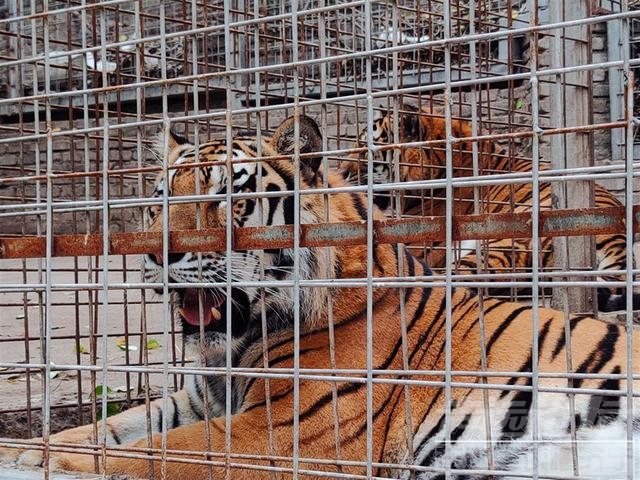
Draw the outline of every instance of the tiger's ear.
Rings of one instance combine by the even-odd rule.
[[[299,136],[297,140],[294,135],[295,117],[291,116],[284,120],[277,128],[272,139],[272,143],[278,154],[289,155],[293,155],[295,151],[295,144],[296,140],[299,142],[299,153],[304,154],[322,151],[322,135],[316,121],[305,115],[298,116],[299,128]],[[305,156],[301,161],[302,173],[307,181],[311,181],[316,175],[321,163],[322,158],[319,154],[318,156]]]
[[[161,132],[157,137],[155,142],[154,149],[160,156],[168,155],[174,150],[181,145],[190,144],[189,140],[184,136],[177,134],[173,129],[169,128]],[[166,148],[168,149],[165,153],[165,141],[166,143]]]
[[[186,136],[182,136],[177,133],[171,128],[168,129],[169,143],[169,148],[171,149],[175,148],[180,145],[189,144],[191,143]]]
[[[398,127],[399,133],[403,141],[418,141],[425,140],[426,136],[422,125],[420,115],[421,117],[420,111],[416,108],[410,105],[402,105],[400,109]]]

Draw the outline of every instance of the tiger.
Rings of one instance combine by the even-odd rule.
[[[538,475],[588,475],[592,478],[627,478],[627,468],[640,475],[640,456],[627,466],[627,437],[640,447],[640,381],[629,377],[640,370],[640,336],[632,331],[633,363],[627,363],[627,333],[624,327],[577,314],[566,324],[563,312],[479,295],[475,290],[430,281],[431,269],[402,245],[379,242],[373,235],[367,245],[337,240],[335,246],[304,246],[180,253],[144,255],[144,280],[168,289],[188,346],[193,349],[198,369],[232,369],[231,377],[197,374],[180,390],[147,406],[137,407],[107,418],[95,427],[106,442],[96,463],[91,453],[96,444],[91,424],[51,435],[47,465],[56,470],[91,472],[96,468],[109,474],[148,478],[193,479],[333,478],[458,479],[508,478],[532,472],[534,457]],[[148,208],[150,232],[159,232],[167,225],[173,232],[200,228],[314,225],[367,224],[384,220],[383,211],[368,207],[366,195],[350,187],[341,171],[322,158],[322,133],[313,119],[299,113],[285,119],[270,137],[234,137],[231,144],[215,138],[196,146],[165,133],[167,171],[158,182],[153,196],[169,200]],[[41,438],[30,448],[1,448],[0,458],[22,465],[44,465]],[[400,273],[416,282],[392,282]]]
[[[405,103],[399,108],[398,143],[425,141],[437,142],[423,147],[400,147],[399,159],[394,159],[394,149],[379,149],[374,152],[371,181],[375,184],[387,184],[393,181],[403,182],[446,179],[446,119],[441,113],[426,107],[419,108]],[[458,257],[453,260],[454,272],[461,275],[477,274],[479,265],[482,271],[502,280],[506,272],[531,272],[533,263],[532,242],[530,238],[504,238],[480,242],[476,241],[461,241],[454,253]],[[469,186],[454,187],[452,214],[458,215],[531,212],[534,200],[532,183],[512,183],[479,186],[479,211],[474,208],[474,188]],[[397,209],[403,216],[446,216],[445,187],[431,189],[403,190],[398,203],[395,194],[378,190],[373,201],[391,217]],[[510,156],[504,147],[491,140],[481,139],[476,142],[480,176],[519,172],[531,174],[533,166],[531,160]],[[473,146],[471,121],[454,117],[450,122],[451,135],[458,140],[452,147],[453,177],[464,177],[473,175]],[[595,236],[597,269],[603,271],[626,271],[627,242],[624,234],[602,234]],[[394,112],[377,110],[372,123],[372,143],[382,146],[394,143]],[[368,154],[360,152],[338,162],[346,178],[354,183],[366,185],[369,173],[365,159]],[[614,312],[626,309],[626,296],[623,288],[598,287],[597,292],[597,307],[599,312]],[[445,241],[432,241],[413,245],[415,255],[425,255],[431,268],[442,269],[446,267]],[[539,269],[551,271],[554,265],[552,237],[540,237],[539,242]],[[594,183],[594,207],[622,207],[615,196],[600,184]],[[539,210],[551,210],[554,204],[551,183],[540,182],[538,200]],[[510,289],[493,287],[488,290],[493,295],[508,295]],[[613,274],[601,276],[602,280],[619,281],[625,276]],[[369,130],[365,128],[359,133],[359,143],[366,144]],[[640,310],[640,294],[633,293],[633,310]],[[542,163],[539,170],[548,170],[547,164]],[[476,245],[480,246],[480,259],[477,254]]]

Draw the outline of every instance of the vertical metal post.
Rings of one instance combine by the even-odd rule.
[[[228,30],[230,36],[231,50],[229,57],[232,63],[227,63],[227,70],[242,70],[247,67],[245,59],[245,51],[247,47],[247,43],[245,39],[246,31],[241,29],[248,27],[235,27],[234,31]],[[246,83],[244,74],[236,74],[232,76],[229,102],[233,111],[241,110],[242,106],[242,102],[240,98],[240,93],[241,89]],[[230,15],[233,15],[232,21],[236,21],[245,20],[246,9],[245,0],[238,0],[233,4],[235,11],[230,10]]]
[[[591,72],[574,70],[556,76],[554,85],[551,89],[551,124],[555,127],[569,127],[587,125],[591,123]],[[554,31],[551,67],[571,67],[590,64],[591,57],[590,27],[586,25],[578,25]],[[552,138],[551,165],[553,169],[569,169],[593,165],[592,134],[580,132]],[[554,267],[565,272],[572,269],[591,270],[594,266],[595,247],[593,237],[558,237],[553,240]],[[584,180],[577,181],[572,180],[565,183],[553,182],[552,187],[554,208],[577,208],[593,206],[593,182]],[[565,289],[554,289],[552,303],[557,309],[566,304],[571,312],[584,312],[593,310],[593,289],[574,287]],[[550,17],[551,23],[588,18],[589,13],[589,0],[578,0],[569,3],[549,1]]]
[[[22,57],[22,52],[17,50],[20,48],[18,37],[20,26],[18,22],[10,22],[7,27],[11,33],[8,40],[9,46],[9,55],[18,59]],[[16,98],[22,95],[22,91],[18,89],[22,76],[18,73],[23,67],[19,65],[16,65],[9,68],[9,98]],[[9,0],[9,15],[18,16],[18,7],[17,0]]]
[[[625,119],[624,107],[624,81],[622,71],[617,67],[612,67],[608,69],[608,77],[610,116],[611,121],[619,121]],[[623,56],[622,19],[618,19],[607,22],[607,54],[609,62],[622,60]],[[624,160],[624,149],[625,131],[621,128],[610,129],[611,135],[611,160],[615,162],[619,162]],[[616,2],[611,2],[610,8],[612,13],[620,12],[620,4]]]

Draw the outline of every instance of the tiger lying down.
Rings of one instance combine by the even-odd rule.
[[[382,147],[394,143],[394,125],[401,144],[427,141],[435,143],[422,147],[401,147],[396,159],[392,149],[381,148],[374,153],[371,181],[375,184],[384,185],[397,179],[402,182],[445,180],[447,161],[445,147],[447,121],[442,113],[427,106],[419,107],[404,103],[397,114],[397,122],[393,111],[377,112],[371,124],[373,143]],[[457,186],[452,190],[453,210],[456,215],[470,215],[476,213],[531,213],[535,201],[540,211],[554,209],[554,198],[551,183],[542,181],[539,185],[538,198],[534,196],[531,182],[490,183],[476,187],[468,186]],[[483,242],[472,240],[454,243],[454,252],[458,257],[453,266],[456,274],[473,275],[479,270],[493,275],[497,282],[508,280],[511,272],[531,272],[534,260],[531,238],[500,238]],[[515,158],[495,141],[485,139],[473,142],[472,124],[470,120],[450,119],[451,136],[459,140],[451,147],[452,177],[457,178],[469,176],[474,172],[473,146],[477,148],[479,176],[492,175],[496,178],[502,174],[531,173],[534,166],[530,159]],[[601,279],[607,281],[624,281],[625,277],[616,272],[625,272],[627,265],[627,242],[624,234],[600,234],[595,237],[597,271],[601,271]],[[403,216],[446,215],[445,187],[408,190],[401,193],[398,208]],[[418,242],[409,246],[416,256],[425,257],[433,270],[445,268],[446,264],[445,243],[440,241],[430,242]],[[626,289],[601,286],[597,288],[598,311],[611,312],[626,309]],[[368,151],[341,160],[340,168],[352,182],[366,184],[369,172],[367,163]],[[553,237],[541,237],[540,242],[539,271],[554,271]],[[622,207],[616,197],[600,184],[594,183],[593,205],[601,208]],[[382,209],[392,213],[391,200],[395,195],[379,190],[374,197],[374,202]],[[510,288],[492,286],[488,292],[492,295],[510,295]],[[632,297],[633,310],[640,310],[640,294],[633,292]],[[367,144],[369,128],[364,128],[359,135],[360,144]],[[547,170],[549,165],[542,163],[539,170]],[[480,247],[481,255],[477,257],[476,246]],[[473,200],[477,194],[478,206]]]
[[[396,245],[373,243],[372,276],[385,280],[386,285],[373,285],[371,322],[373,342],[369,351],[374,382],[367,382],[367,288],[337,281],[367,278],[367,247],[363,245],[301,249],[296,257],[292,249],[231,252],[231,275],[234,283],[229,299],[223,286],[200,291],[194,288],[173,288],[171,298],[178,304],[185,335],[194,349],[202,341],[206,366],[224,366],[228,301],[230,305],[233,367],[271,367],[287,374],[294,366],[294,265],[300,281],[324,279],[325,289],[302,285],[299,290],[300,339],[298,352],[300,369],[345,369],[344,375],[299,379],[299,391],[291,376],[261,377],[233,376],[230,399],[230,479],[292,478],[294,465],[300,478],[348,477],[444,479],[447,471],[457,479],[502,478],[532,475],[536,455],[538,475],[573,475],[583,478],[627,478],[627,438],[633,439],[630,449],[640,446],[640,405],[635,397],[627,398],[627,334],[623,328],[581,316],[573,317],[566,332],[562,313],[540,307],[535,332],[532,307],[489,298],[482,299],[484,337],[481,333],[480,299],[473,291],[454,287],[451,298],[451,388],[445,388],[447,312],[444,288],[408,284],[402,290],[388,283],[399,272],[428,284],[430,268]],[[196,215],[202,227],[226,226],[226,211],[232,211],[234,226],[278,225],[294,223],[294,196],[274,194],[294,190],[294,169],[290,158],[295,148],[293,116],[280,125],[272,138],[262,138],[261,155],[278,157],[254,162],[259,147],[255,138],[236,138],[233,143],[233,171],[211,163],[192,169],[199,162],[225,161],[227,148],[223,139],[201,144],[197,159],[194,147],[178,136],[169,137],[168,164],[186,167],[169,171],[168,182],[159,181],[154,195],[223,194],[230,174],[234,192],[271,192],[269,198],[244,196],[229,209],[222,200],[196,204],[170,203],[168,223],[172,230],[196,228]],[[163,467],[169,480],[207,478],[209,468],[200,463],[209,459],[213,478],[225,478],[225,403],[225,376],[193,377],[184,389],[171,395],[163,412],[161,399],[151,404],[154,451],[147,448],[146,408],[141,405],[106,420],[107,450],[106,471],[138,477],[159,477]],[[366,200],[360,193],[300,194],[300,223],[349,222],[383,218],[379,211],[368,212]],[[228,274],[224,252],[172,254],[166,259],[170,283],[224,282]],[[92,443],[92,426],[83,426],[52,435],[51,467],[71,471],[94,471],[93,456],[55,451],[55,444]],[[322,185],[345,186],[341,172],[323,171],[319,157],[301,156],[300,184],[303,192]],[[299,152],[308,154],[321,150],[320,130],[311,118],[299,116]],[[2,459],[25,465],[42,465],[43,450],[2,449]],[[145,281],[162,282],[162,257],[155,253],[145,256]],[[166,220],[159,206],[149,210],[151,230],[159,231]],[[640,371],[640,337],[634,334],[634,372]],[[166,426],[166,466],[160,462],[162,423]],[[295,421],[299,432],[297,466],[292,459]],[[469,373],[483,370],[482,351],[486,351],[486,378]],[[214,418],[205,420],[204,391]],[[631,470],[640,475],[640,456],[636,454]],[[568,344],[574,376],[567,379]],[[571,448],[578,449],[575,466]],[[256,282],[267,280],[268,288]]]

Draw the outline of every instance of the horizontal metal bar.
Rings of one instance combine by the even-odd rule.
[[[625,234],[625,207],[569,209],[540,212],[538,237],[597,235],[602,234]],[[109,233],[108,252],[103,252],[103,234],[54,235],[51,256],[92,256],[106,254],[138,254],[162,251],[162,232]],[[458,216],[453,218],[453,240],[488,240],[502,238],[531,238],[533,234],[531,212]],[[377,243],[409,243],[425,241],[443,241],[445,237],[445,217],[426,216],[422,217],[374,221],[373,232]],[[311,247],[366,244],[367,228],[365,222],[344,222],[301,225],[300,246]],[[232,249],[237,250],[287,248],[293,248],[294,230],[293,225],[246,227],[234,229]],[[172,231],[169,235],[169,252],[183,252],[226,251],[226,228]],[[0,237],[0,259],[19,258],[42,258],[47,256],[45,236]],[[637,234],[640,215],[640,205],[635,205],[633,231]]]

